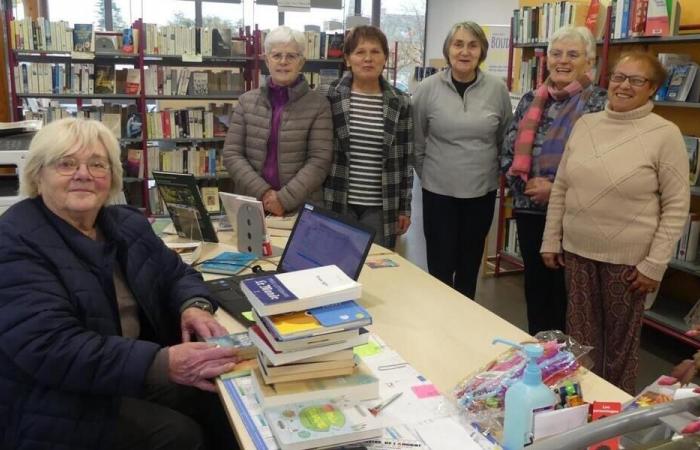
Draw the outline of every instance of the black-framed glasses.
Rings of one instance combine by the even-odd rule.
[[[297,53],[290,53],[274,52],[269,55],[270,59],[276,62],[280,62],[285,59],[290,62],[293,63],[297,62],[301,58],[301,54]]]
[[[650,81],[648,78],[640,76],[632,75],[627,75],[619,72],[615,72],[610,75],[610,81],[617,83],[624,83],[625,80],[628,80],[630,85],[637,87],[643,87],[646,83]]]
[[[67,156],[59,159],[52,165],[59,174],[67,176],[73,176],[79,169],[82,164],[85,164],[89,173],[95,178],[104,178],[110,173],[111,165],[106,161],[102,159],[91,159],[85,162],[80,161],[76,158]]]

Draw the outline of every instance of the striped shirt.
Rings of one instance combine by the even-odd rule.
[[[383,113],[383,97],[382,93],[372,94],[362,94],[352,91],[349,116],[349,132],[350,136],[348,204],[371,206],[382,206],[383,135],[384,122]]]

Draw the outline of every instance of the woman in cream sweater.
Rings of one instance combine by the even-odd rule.
[[[618,61],[610,78],[607,108],[603,111],[582,116],[576,124],[568,142],[551,194],[541,252],[545,264],[552,269],[565,266],[568,295],[567,332],[582,344],[592,345],[596,373],[628,392],[633,393],[638,369],[638,350],[645,295],[657,289],[687,217],[689,206],[689,166],[683,139],[677,126],[652,112],[653,104],[650,99],[667,74],[654,55],[638,52],[625,55]]]

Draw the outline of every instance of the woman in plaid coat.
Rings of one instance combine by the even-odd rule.
[[[386,82],[381,75],[389,53],[386,36],[377,27],[362,26],[354,28],[346,37],[344,44],[344,56],[348,70],[342,78],[330,84],[328,95],[331,105],[334,130],[334,161],[324,187],[324,195],[327,206],[335,211],[349,215],[363,223],[370,225],[377,231],[375,242],[388,248],[395,247],[397,236],[405,233],[410,225],[411,197],[413,178],[413,124],[409,98]]]

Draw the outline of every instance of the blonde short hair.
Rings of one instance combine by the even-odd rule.
[[[62,157],[73,152],[77,149],[92,148],[100,144],[106,149],[111,169],[110,199],[115,198],[122,188],[123,174],[121,163],[119,143],[110,130],[99,121],[94,120],[71,118],[65,118],[50,123],[42,128],[35,136],[30,143],[27,161],[20,175],[20,194],[33,199],[39,195],[39,182],[41,169],[52,164]]]

